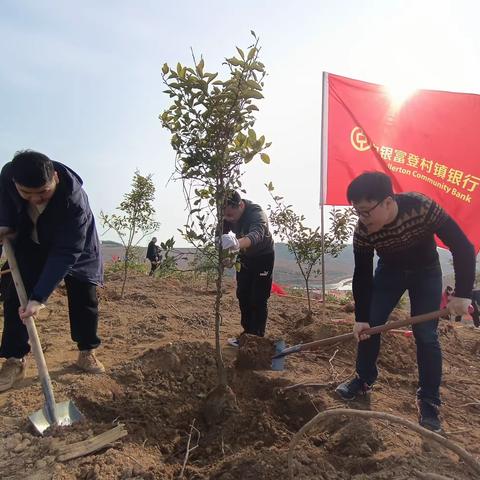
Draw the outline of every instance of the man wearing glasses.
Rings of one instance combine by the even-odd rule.
[[[347,190],[347,198],[359,217],[353,240],[355,266],[352,286],[355,303],[355,323],[353,332],[358,342],[356,365],[356,377],[339,385],[336,391],[343,400],[351,400],[370,391],[378,375],[376,363],[380,348],[380,335],[369,336],[361,332],[367,328],[384,324],[405,291],[409,293],[412,316],[439,310],[442,292],[442,274],[434,236],[437,235],[452,252],[456,283],[455,288],[456,296],[449,301],[447,307],[454,316],[468,313],[475,275],[475,254],[473,246],[454,220],[437,204],[430,198],[419,193],[408,193],[394,194],[389,176],[379,172],[366,172],[353,180]],[[412,326],[416,342],[419,385],[417,392],[417,403],[420,425],[437,432],[442,429],[438,415],[441,402],[439,392],[442,370],[442,356],[437,331],[438,319]],[[379,258],[378,265],[373,276],[373,264],[374,250]]]

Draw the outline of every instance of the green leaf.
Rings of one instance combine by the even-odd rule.
[[[270,164],[270,158],[267,154],[263,153],[259,156],[261,156],[261,160],[266,164]]]
[[[164,63],[163,67],[162,68],[162,72],[163,74],[167,74],[169,72],[169,68],[167,63]]]
[[[257,82],[253,80],[250,79],[246,81],[246,83],[249,87],[257,90],[261,90],[262,89],[261,85]]]
[[[250,32],[254,38],[257,38],[255,33],[252,29]]]
[[[256,53],[257,49],[254,47],[252,48],[251,48],[248,54],[247,60],[249,60],[253,59]]]
[[[253,129],[249,129],[248,132],[248,138],[250,142],[255,142],[256,140],[256,133]]]
[[[245,59],[245,56],[243,50],[238,47],[236,47],[237,50],[243,60]]]
[[[244,98],[248,98],[263,99],[264,97],[261,93],[255,90],[251,90],[251,89],[244,92],[243,95]]]
[[[235,57],[231,57],[233,58],[227,59],[227,62],[233,66],[240,66],[244,64],[244,62],[240,60]]]
[[[207,83],[209,83],[215,79],[218,75],[218,73],[207,73],[206,75],[208,78]]]
[[[204,61],[203,58],[199,62],[196,67],[196,71],[198,75],[203,76]]]

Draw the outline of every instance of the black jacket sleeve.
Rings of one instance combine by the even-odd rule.
[[[465,298],[471,298],[475,277],[476,258],[473,246],[456,222],[450,216],[440,227],[436,229],[435,233],[450,250],[452,254],[455,276],[455,296]]]
[[[268,231],[268,219],[265,213],[259,208],[249,212],[249,222],[248,233],[246,233],[245,237],[249,238],[251,242],[251,246],[257,245],[264,240],[265,235]]]

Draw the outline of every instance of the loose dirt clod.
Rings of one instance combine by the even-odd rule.
[[[236,366],[236,367],[240,369],[263,370],[267,370],[271,369],[272,357],[275,353],[275,349],[273,340],[264,337],[260,337],[253,335],[245,334],[240,337]]]
[[[234,414],[239,412],[237,401],[235,394],[229,386],[217,385],[214,389],[210,391],[206,398],[202,411],[206,423],[210,426],[221,424],[230,418]]]

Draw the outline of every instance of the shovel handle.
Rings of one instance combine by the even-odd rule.
[[[364,334],[371,335],[380,333],[401,327],[421,323],[439,318],[444,315],[448,314],[448,309],[444,309],[416,316],[405,319],[391,322],[378,326],[369,328],[363,331]],[[354,337],[353,332],[341,335],[302,344],[297,351],[310,350],[322,346],[326,346],[334,343],[346,341]]]
[[[30,317],[24,320],[27,329],[30,343],[37,367],[42,388],[45,399],[45,403],[47,418],[51,424],[57,424],[58,422],[55,405],[56,405],[52,386],[45,359],[38,335],[34,320],[34,317]],[[8,239],[4,239],[3,242],[4,251],[9,265],[19,300],[21,306],[25,308],[28,303],[28,297],[21,276],[12,245]]]

